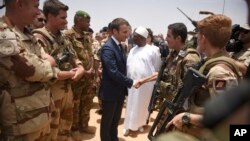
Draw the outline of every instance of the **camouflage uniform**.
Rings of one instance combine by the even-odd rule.
[[[199,71],[205,75],[207,76],[207,81],[200,90],[191,95],[189,99],[189,106],[188,111],[191,113],[202,114],[204,110],[203,106],[205,101],[212,97],[214,97],[219,94],[225,91],[225,90],[238,85],[238,79],[242,78],[241,77],[241,74],[236,64],[235,64],[233,59],[226,57],[225,58],[225,53],[220,52],[222,53],[218,53],[211,57],[207,59],[206,60],[205,64],[201,67]],[[190,126],[188,130],[194,129],[195,132],[190,133],[197,137],[200,138],[200,127],[198,128],[199,127]],[[220,61],[215,61],[217,59]]]
[[[107,42],[110,37],[107,36],[107,37],[101,40],[101,46],[102,46]]]
[[[98,72],[100,71],[102,66],[101,67],[100,55],[101,43],[99,41],[95,40],[93,40],[92,47],[93,50],[92,50],[94,57],[94,66],[96,67],[95,70],[95,82],[94,84],[96,88],[96,92],[95,92],[98,97],[98,101],[99,107],[100,108],[99,111],[100,113],[102,110],[102,102],[100,97],[99,96],[99,92],[100,84],[101,74]]]
[[[169,56],[167,59],[167,65],[165,70],[164,71],[163,81],[161,81],[161,86],[160,88],[161,92],[161,96],[167,99],[168,100],[172,100],[176,94],[178,89],[182,86],[182,80],[187,69],[195,64],[200,61],[200,57],[197,51],[194,49],[188,48],[190,49],[184,49],[179,51],[179,53],[173,50],[171,51]]]
[[[26,28],[23,33],[19,29],[7,24],[8,19],[5,17],[0,19],[0,90],[0,113],[1,135],[0,140],[9,141],[23,141],[46,140],[50,131],[50,122],[51,118],[50,113],[51,113],[50,108],[52,102],[49,88],[46,83],[53,80],[56,80],[57,74],[59,70],[51,66],[49,62],[43,59],[44,51],[37,43],[30,32]]]
[[[90,75],[92,76],[88,76],[84,77],[80,80],[72,85],[73,86],[74,102],[75,106],[74,107],[74,116],[73,125],[72,129],[75,130],[79,129],[79,130],[87,128],[90,117],[90,111],[93,104],[93,99],[95,95],[95,88],[93,84],[94,82],[94,75]],[[70,39],[73,44],[73,46],[79,58],[82,62],[83,66],[85,70],[89,70],[92,66],[94,64],[91,64],[93,60],[92,61],[93,56],[92,49],[92,44],[91,39],[87,32],[77,33],[73,28],[65,32],[65,33]]]
[[[73,119],[73,97],[70,80],[62,80],[64,81],[59,81],[51,86],[51,91],[55,105],[55,107],[52,113],[51,130],[51,140],[68,140],[70,137],[70,130],[72,125]],[[61,35],[57,36],[55,36],[51,33],[45,28],[40,28],[42,29],[37,29],[33,31],[33,32],[41,46],[43,46],[46,52],[47,52],[57,60],[57,66],[61,69],[59,70],[68,71],[77,66],[82,64],[78,59],[70,41],[61,33]],[[65,53],[65,51],[69,52],[71,57],[67,60],[65,62],[59,63],[59,58],[63,58],[62,57]]]
[[[95,61],[96,60],[100,60],[100,55],[98,55],[98,53],[101,47],[101,43],[98,41],[94,39],[92,45],[92,52],[94,56]]]
[[[248,66],[250,62],[250,48],[246,48],[248,49],[243,49],[239,52],[235,53],[232,54],[232,58],[240,62],[244,63],[244,65]]]

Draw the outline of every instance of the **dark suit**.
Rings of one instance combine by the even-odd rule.
[[[100,130],[101,137],[101,141],[118,141],[117,133],[118,131],[118,125],[121,115],[124,99],[128,92],[127,88],[130,88],[133,84],[133,80],[127,77],[126,74],[126,60],[125,56],[123,52],[112,38],[110,38],[102,48],[101,51],[101,60],[103,69],[102,73],[102,77],[100,89],[100,96],[102,99],[102,108],[103,110],[101,122],[101,132]]]

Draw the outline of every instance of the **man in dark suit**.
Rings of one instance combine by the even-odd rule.
[[[103,69],[102,73],[102,77],[100,91],[100,96],[102,100],[102,107],[103,111],[101,121],[101,126],[100,131],[101,141],[119,141],[117,136],[118,132],[118,125],[121,115],[125,96],[128,92],[127,88],[129,88],[136,84],[137,81],[134,81],[126,76],[126,59],[125,55],[121,46],[121,42],[125,42],[128,37],[129,33],[129,22],[122,18],[116,18],[111,22],[111,26],[112,36],[108,40],[103,46],[101,50],[101,60]]]

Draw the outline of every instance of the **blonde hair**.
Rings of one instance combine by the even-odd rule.
[[[220,47],[221,48],[225,47],[225,46],[229,40],[231,35],[231,30],[232,22],[230,18],[226,16],[221,14],[216,14],[218,15],[213,15],[209,16],[198,22],[198,31],[202,34],[208,39],[212,46]]]

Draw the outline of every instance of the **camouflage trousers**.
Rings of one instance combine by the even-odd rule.
[[[95,81],[94,87],[95,87],[94,91],[95,89],[95,95],[97,96],[98,100],[99,110],[102,110],[102,102],[101,98],[99,94],[100,87],[100,83],[99,83]]]
[[[73,83],[72,87],[74,98],[74,104],[73,121],[72,130],[78,130],[82,128],[83,129],[87,127],[88,127],[88,123],[90,119],[90,111],[93,104],[93,99],[95,95],[95,88],[93,84],[93,79],[91,78],[83,78],[83,79],[75,83]]]
[[[102,110],[102,100],[99,94],[100,86],[98,84],[98,87],[96,89],[96,93],[98,97],[98,99],[99,109]]]
[[[66,81],[60,81],[62,82],[58,82],[54,88],[52,85],[51,91],[54,102],[55,107],[52,109],[52,113],[51,118],[52,116],[51,125],[51,130],[50,139],[53,141],[55,140],[66,141],[70,140],[71,136],[71,128],[73,120],[73,95],[71,87],[71,84]]]
[[[38,131],[23,135],[17,136],[4,135],[4,133],[1,133],[0,137],[0,141],[48,141],[49,139],[50,130],[50,126],[48,123],[45,127],[39,130]]]

